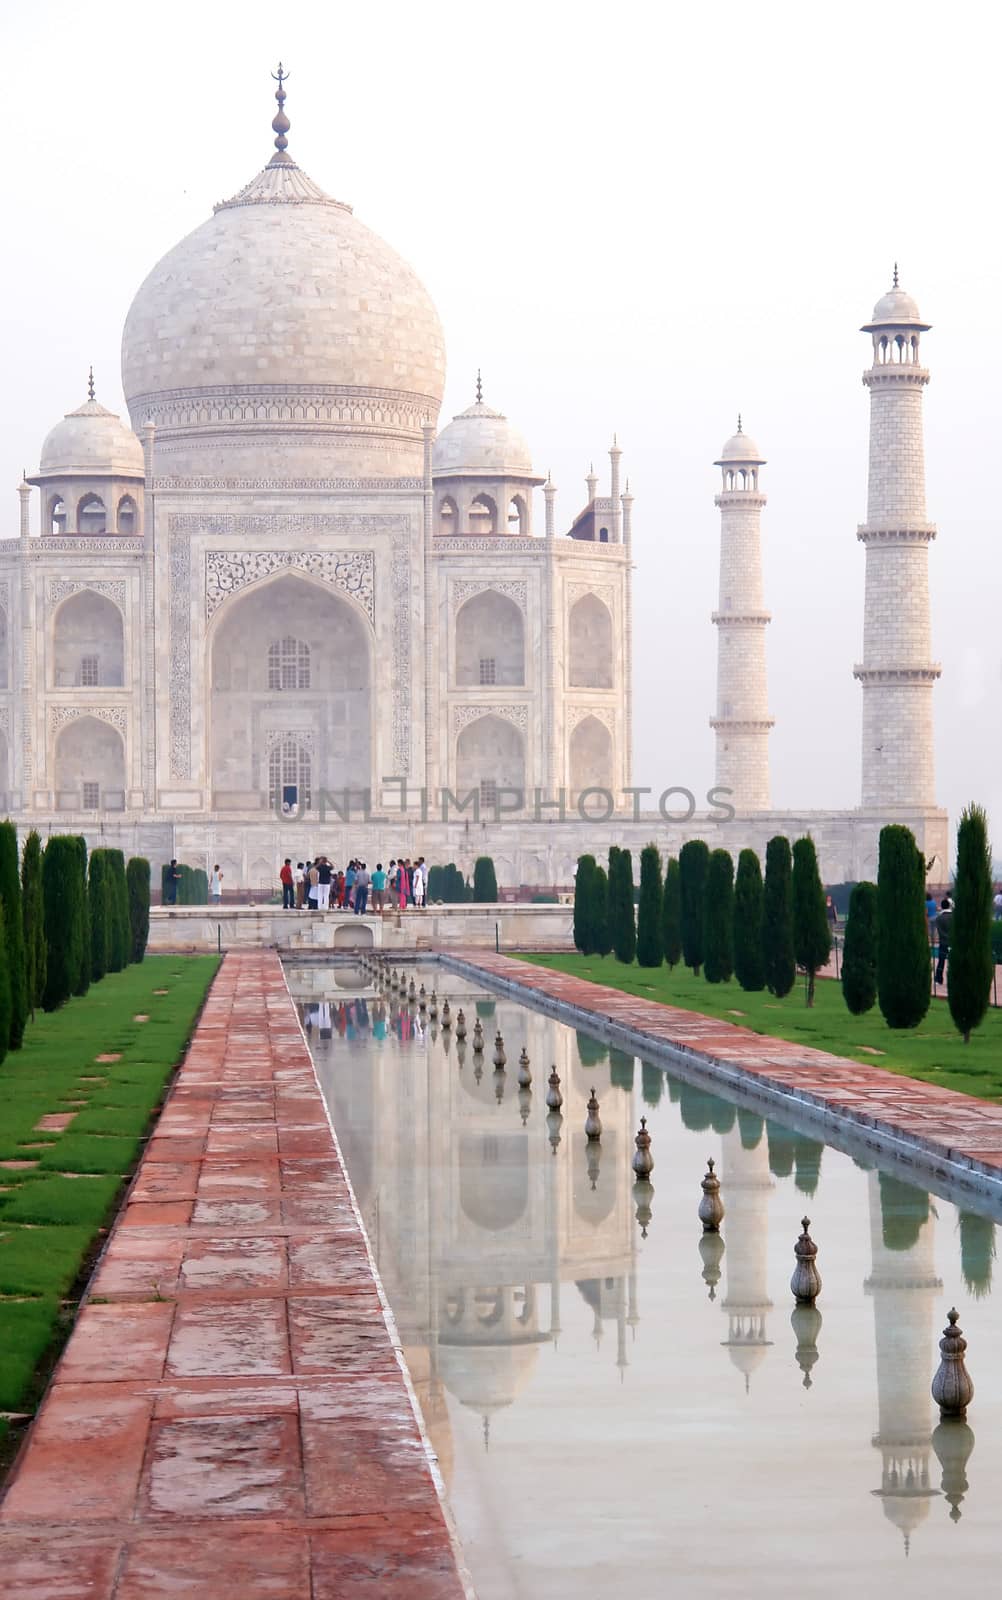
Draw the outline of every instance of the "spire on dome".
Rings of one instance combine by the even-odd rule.
[[[278,156],[271,161],[292,159],[285,155],[288,144],[287,137],[291,124],[284,111],[284,103],[287,97],[284,85],[290,75],[285,72],[280,60],[277,73],[270,74],[278,85],[275,96],[279,109],[272,122],[272,128],[276,135],[274,143]]]
[[[478,367],[476,382],[476,403],[480,405],[483,401],[482,386],[481,371]]]
[[[92,402],[96,399],[94,382],[93,367],[90,365],[88,376],[88,400]]]
[[[892,287],[896,289],[899,287],[899,280],[898,263],[895,261],[893,269],[893,280]]]

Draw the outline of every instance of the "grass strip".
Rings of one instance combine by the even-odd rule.
[[[566,953],[523,953],[519,959],[637,996],[730,1022],[754,1032],[822,1050],[940,1086],[995,1101],[1002,1100],[1002,1008],[989,1010],[984,1022],[965,1047],[944,1001],[934,1000],[926,1017],[915,1030],[890,1030],[877,1007],[859,1018],[847,1011],[838,981],[819,980],[814,1008],[806,1007],[802,981],[781,1001],[767,992],[747,993],[734,981],[713,985],[682,967],[640,968],[619,963],[612,957],[603,958]]]
[[[219,962],[215,956],[151,955],[141,964],[110,975],[56,1013],[42,1014],[27,1028],[23,1050],[8,1055],[0,1068],[0,1161],[26,1164],[0,1167],[0,1411],[33,1412],[75,1314],[77,1300],[104,1229],[112,1217],[174,1068],[181,1058]],[[38,1130],[36,1124],[44,1115],[74,1113],[65,1131]],[[0,1463],[16,1442],[17,1429],[0,1433]],[[118,1053],[117,1062],[98,1063],[97,1056]]]

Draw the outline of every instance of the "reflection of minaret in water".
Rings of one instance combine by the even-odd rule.
[[[931,1380],[934,1368],[936,1297],[942,1286],[934,1271],[934,1220],[927,1194],[884,1174],[869,1173],[872,1271],[864,1286],[873,1299],[878,1397],[878,1430],[871,1440],[882,1456],[881,1487],[872,1492],[883,1501],[883,1513],[902,1533],[907,1555],[912,1531],[928,1516],[930,1499],[939,1492],[930,1485],[929,1468],[932,1423]]]
[[[752,1150],[744,1147],[738,1126],[722,1135],[721,1193],[726,1209],[723,1231],[726,1239],[725,1269],[726,1291],[722,1306],[728,1317],[728,1336],[724,1344],[734,1365],[744,1374],[747,1393],[751,1374],[761,1363],[771,1342],[766,1336],[766,1315],[773,1305],[768,1296],[768,1199],[774,1186],[769,1170],[768,1145],[762,1138]]]

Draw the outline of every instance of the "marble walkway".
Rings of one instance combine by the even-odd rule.
[[[0,1591],[6,1600],[209,1600],[462,1600],[464,1588],[395,1339],[390,1331],[308,1052],[274,953],[228,954],[79,1318],[0,1507]]]
[[[446,964],[471,975],[482,973],[514,996],[573,1007],[631,1031],[704,1067],[709,1066],[725,1081],[749,1083],[793,1098],[813,1113],[851,1124],[873,1149],[886,1148],[926,1169],[998,1197],[1002,1191],[1002,1106],[806,1046],[756,1034],[749,1029],[697,1013],[628,995],[619,990],[512,958],[471,948],[446,954]]]

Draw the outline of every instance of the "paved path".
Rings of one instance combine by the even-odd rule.
[[[0,1594],[12,1600],[377,1600],[461,1600],[464,1591],[399,1355],[387,1326],[368,1254],[309,1056],[275,955],[228,954],[122,1215],[0,1509]]]
[[[469,972],[480,971],[507,987],[581,1009],[675,1050],[699,1065],[716,1068],[720,1075],[774,1089],[812,1108],[853,1124],[875,1148],[881,1144],[955,1179],[998,1196],[1002,1182],[1002,1106],[802,1045],[773,1038],[705,1015],[628,995],[616,989],[511,958],[470,948],[462,952],[445,952],[446,962]]]

